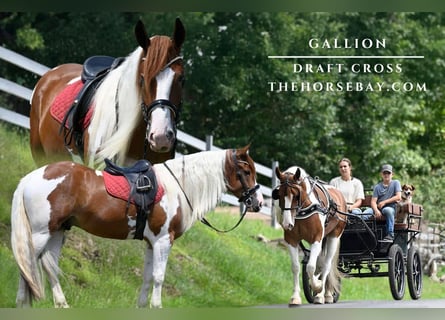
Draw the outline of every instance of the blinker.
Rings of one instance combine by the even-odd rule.
[[[273,200],[279,200],[279,188],[275,188],[272,192],[272,196],[271,194]]]

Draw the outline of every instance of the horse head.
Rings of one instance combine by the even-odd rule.
[[[180,53],[185,37],[185,30],[181,20],[177,17],[173,35],[171,38],[166,36],[154,36],[149,38],[144,25],[140,20],[136,25],[135,30],[135,36],[142,50],[142,58],[139,68],[142,103],[141,105],[144,119],[147,124],[146,131],[146,140],[151,150],[155,152],[170,152],[174,147],[176,143],[176,128],[179,118],[182,101],[182,92],[184,81],[184,73],[182,57]]]
[[[274,200],[278,200],[280,208],[282,212],[282,225],[284,229],[291,230],[294,226],[295,217],[303,205],[305,205],[308,199],[307,194],[307,189],[304,180],[302,169],[298,167],[294,168],[290,168],[282,173],[278,167],[276,167],[276,175],[280,182],[279,186],[272,191],[272,197]],[[295,173],[293,173],[294,169],[295,169]]]
[[[239,198],[239,202],[243,202],[248,208],[256,212],[260,211],[263,201],[262,193],[258,192],[259,186],[256,182],[256,171],[254,162],[248,153],[249,145],[245,147],[240,149],[227,150],[227,153],[224,171],[227,189],[232,193]]]

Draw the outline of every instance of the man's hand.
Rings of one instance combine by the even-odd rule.
[[[379,210],[375,210],[375,216],[376,218],[380,218],[382,215],[381,211]]]

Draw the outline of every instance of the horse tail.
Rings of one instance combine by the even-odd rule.
[[[334,255],[332,261],[331,269],[327,277],[326,281],[326,285],[325,287],[327,291],[334,292],[340,294],[341,290],[341,279],[343,275],[342,274],[339,270],[338,268],[339,254],[340,248],[340,244],[338,241],[338,243],[335,254]]]
[[[13,254],[20,270],[21,275],[29,287],[33,296],[38,300],[43,299],[45,295],[41,271],[35,253],[35,251],[32,239],[32,233],[30,224],[23,200],[24,196],[24,190],[27,178],[25,176],[19,184],[13,196],[11,215],[11,243]]]

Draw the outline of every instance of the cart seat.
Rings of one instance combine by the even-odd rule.
[[[394,229],[402,231],[420,231],[420,222],[423,212],[423,208],[420,204],[409,203],[402,206],[403,207],[398,208],[395,219]],[[362,208],[366,208],[371,206],[371,201],[372,195],[367,194],[362,202]],[[383,215],[375,219],[377,223],[385,222],[386,218]]]

